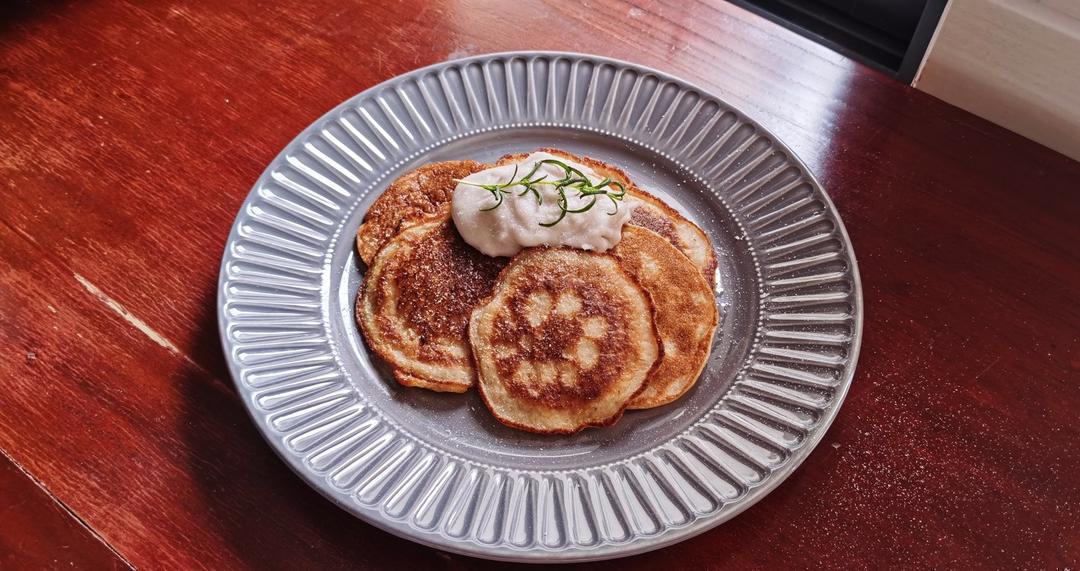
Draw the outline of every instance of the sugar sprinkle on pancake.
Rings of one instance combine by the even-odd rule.
[[[710,241],[700,228],[685,218],[677,211],[656,197],[635,187],[628,193],[640,201],[635,209],[630,221],[631,225],[647,228],[661,235],[690,259],[698,268],[709,284],[714,284],[717,261]]]
[[[469,160],[456,161],[446,161],[428,164],[406,173],[394,181],[369,208],[358,231],[357,238],[357,249],[361,258],[366,264],[370,264],[379,250],[399,232],[435,213],[449,203],[452,192],[456,185],[455,180],[484,169],[489,165]]]
[[[625,226],[620,243],[611,252],[646,291],[654,304],[654,320],[664,354],[655,368],[650,372],[643,389],[630,402],[629,408],[637,409],[657,407],[675,401],[695,384],[710,354],[713,335],[718,322],[718,313],[712,290],[695,264],[662,236],[650,230],[634,226]]]
[[[489,410],[504,424],[536,433],[572,433],[589,426],[603,426],[615,422],[641,387],[660,354],[648,296],[612,256],[571,249],[532,248],[514,257],[500,276],[490,299],[475,310],[470,321],[469,334],[478,373],[478,388]]]
[[[487,257],[465,244],[445,214],[408,228],[385,245],[372,262],[365,277],[357,307],[357,318],[369,347],[393,367],[395,378],[403,385],[448,392],[463,392],[473,385],[475,377],[467,335],[468,319],[476,305],[488,295],[507,259]]]

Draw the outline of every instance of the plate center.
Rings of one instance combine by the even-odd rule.
[[[567,470],[617,462],[656,447],[696,422],[717,404],[730,387],[752,347],[758,315],[758,286],[753,258],[734,218],[705,185],[676,163],[635,142],[573,127],[516,127],[511,131],[490,131],[460,138],[437,148],[392,175],[364,199],[348,222],[333,254],[331,270],[330,334],[340,341],[341,358],[351,380],[366,401],[397,425],[432,447],[481,463],[522,470]],[[353,318],[356,294],[362,279],[363,266],[357,262],[352,236],[367,208],[395,177],[424,163],[454,159],[470,159],[492,162],[505,154],[531,151],[541,147],[555,147],[620,166],[642,189],[657,195],[701,227],[713,241],[719,265],[716,296],[721,315],[709,360],[696,386],[676,402],[650,410],[628,411],[613,427],[591,428],[570,436],[536,435],[503,426],[490,414],[474,390],[467,394],[444,394],[399,386],[364,344]]]

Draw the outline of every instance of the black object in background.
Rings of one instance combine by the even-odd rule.
[[[799,33],[862,62],[887,72],[907,84],[913,80],[948,0],[730,0],[730,1],[775,21]]]

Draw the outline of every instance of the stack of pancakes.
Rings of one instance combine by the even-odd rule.
[[[493,166],[472,161],[450,161],[425,165],[400,177],[371,205],[357,234],[357,250],[368,267],[357,303],[357,319],[369,347],[390,365],[399,384],[447,392],[464,392],[475,385],[494,416],[506,425],[537,433],[572,433],[586,427],[612,424],[628,409],[653,408],[676,400],[694,385],[708,357],[718,314],[711,286],[717,263],[710,242],[702,230],[659,199],[637,188],[621,170],[604,163],[553,149],[541,149],[588,167],[623,184],[638,203],[618,245],[604,254],[569,248],[529,248],[511,258],[488,257],[465,243],[453,225],[449,209],[455,180],[502,163],[521,161],[526,155],[508,155]]]

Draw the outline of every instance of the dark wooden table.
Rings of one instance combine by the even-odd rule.
[[[349,0],[120,2],[4,2],[0,36],[0,567],[209,568],[490,568],[498,565],[422,548],[357,521],[307,488],[266,446],[242,408],[226,372],[215,322],[215,287],[224,240],[239,204],[269,160],[311,120],[358,91],[416,67],[464,55],[516,49],[576,50],[632,60],[685,77],[719,94],[773,131],[802,157],[834,198],[856,247],[865,291],[865,339],[853,389],[826,439],[798,471],[767,498],[732,522],[679,545],[600,568],[946,567],[1075,568],[1080,558],[1080,230],[1080,164],[896,82],[731,5],[715,2],[589,0],[587,8],[570,2],[446,0],[363,3]]]

